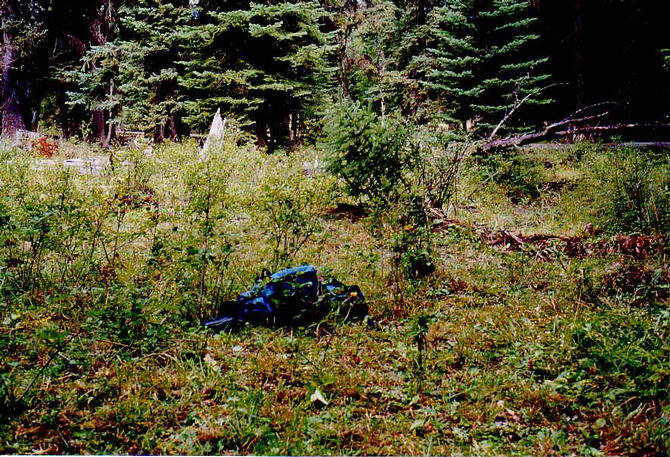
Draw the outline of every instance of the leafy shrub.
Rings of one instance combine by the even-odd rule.
[[[657,232],[662,233],[670,231],[670,167],[667,162],[661,162],[639,150],[629,149],[613,150],[593,162],[594,188],[599,189],[600,197],[599,216],[604,230],[612,232]]]
[[[228,185],[230,174],[227,165],[228,156],[232,154],[230,143],[216,150],[211,150],[208,159],[189,162],[183,171],[185,204],[182,216],[188,223],[188,228],[184,227],[178,242],[175,257],[177,267],[171,272],[176,274],[175,282],[179,291],[180,311],[184,316],[193,321],[209,316],[219,308],[220,302],[226,298],[224,292],[224,279],[234,247],[227,232],[226,221],[229,217],[229,194]]]
[[[266,177],[266,181],[262,187],[259,202],[259,209],[263,212],[259,219],[264,220],[263,228],[272,250],[272,260],[269,267],[273,271],[281,267],[288,266],[318,227],[316,215],[315,200],[316,186],[313,179],[305,176],[284,161],[280,160],[275,163],[275,172]]]
[[[325,143],[328,154],[327,170],[344,180],[351,196],[364,196],[380,202],[390,202],[398,195],[398,185],[403,182],[404,174],[416,159],[415,155],[408,146],[409,128],[398,115],[389,115],[384,120],[370,109],[353,102],[343,102],[335,107],[328,117],[326,124],[327,139]]]

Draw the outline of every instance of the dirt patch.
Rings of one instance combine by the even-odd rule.
[[[337,203],[336,207],[327,209],[324,213],[324,215],[333,217],[335,219],[347,219],[353,222],[358,221],[367,215],[368,215],[368,210],[364,207],[359,205],[355,205],[344,203]]]

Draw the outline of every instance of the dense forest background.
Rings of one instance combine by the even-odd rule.
[[[324,112],[344,101],[362,104],[382,117],[396,113],[416,123],[445,123],[456,131],[483,136],[535,129],[576,112],[587,112],[590,121],[603,125],[640,124],[652,134],[670,113],[667,18],[665,2],[636,0],[400,0],[226,1],[2,0],[1,103],[2,133],[39,129],[68,137],[81,136],[108,145],[121,129],[142,131],[161,141],[204,131],[217,107],[270,148],[313,140],[320,130]]]

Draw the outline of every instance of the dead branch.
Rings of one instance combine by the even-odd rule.
[[[519,109],[532,97],[544,91],[557,86],[561,85],[565,85],[565,83],[555,83],[535,90],[530,92],[524,97],[516,102],[514,105],[501,120],[496,126],[488,137],[487,141],[492,141],[497,135],[499,131],[515,113]]]
[[[602,113],[598,115],[588,116],[577,119],[572,119],[551,124],[541,131],[498,140],[490,141],[481,146],[479,152],[486,154],[494,151],[511,147],[519,147],[530,143],[542,141],[550,139],[582,134],[603,133],[611,133],[637,131],[661,131],[666,130],[670,132],[670,123],[624,123],[601,125],[588,125],[576,126],[575,123],[582,123],[601,118],[606,116],[610,113]]]

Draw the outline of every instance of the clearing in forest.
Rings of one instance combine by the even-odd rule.
[[[668,447],[670,352],[667,162],[662,153],[581,146],[556,149],[525,149],[515,154],[486,158],[466,157],[443,208],[410,197],[379,208],[347,196],[333,175],[303,166],[314,163],[317,152],[310,149],[272,155],[229,139],[223,147],[201,160],[196,144],[164,144],[147,153],[128,149],[114,150],[112,163],[91,174],[61,164],[70,156],[93,158],[83,145],[64,149],[45,167],[27,152],[5,148],[0,153],[0,451],[11,453],[343,454],[534,455],[661,455]],[[274,269],[308,263],[364,291],[373,320],[345,324],[335,314],[302,328],[246,326],[237,332],[216,334],[200,326],[201,319],[215,316],[221,303],[246,289],[263,268]]]

